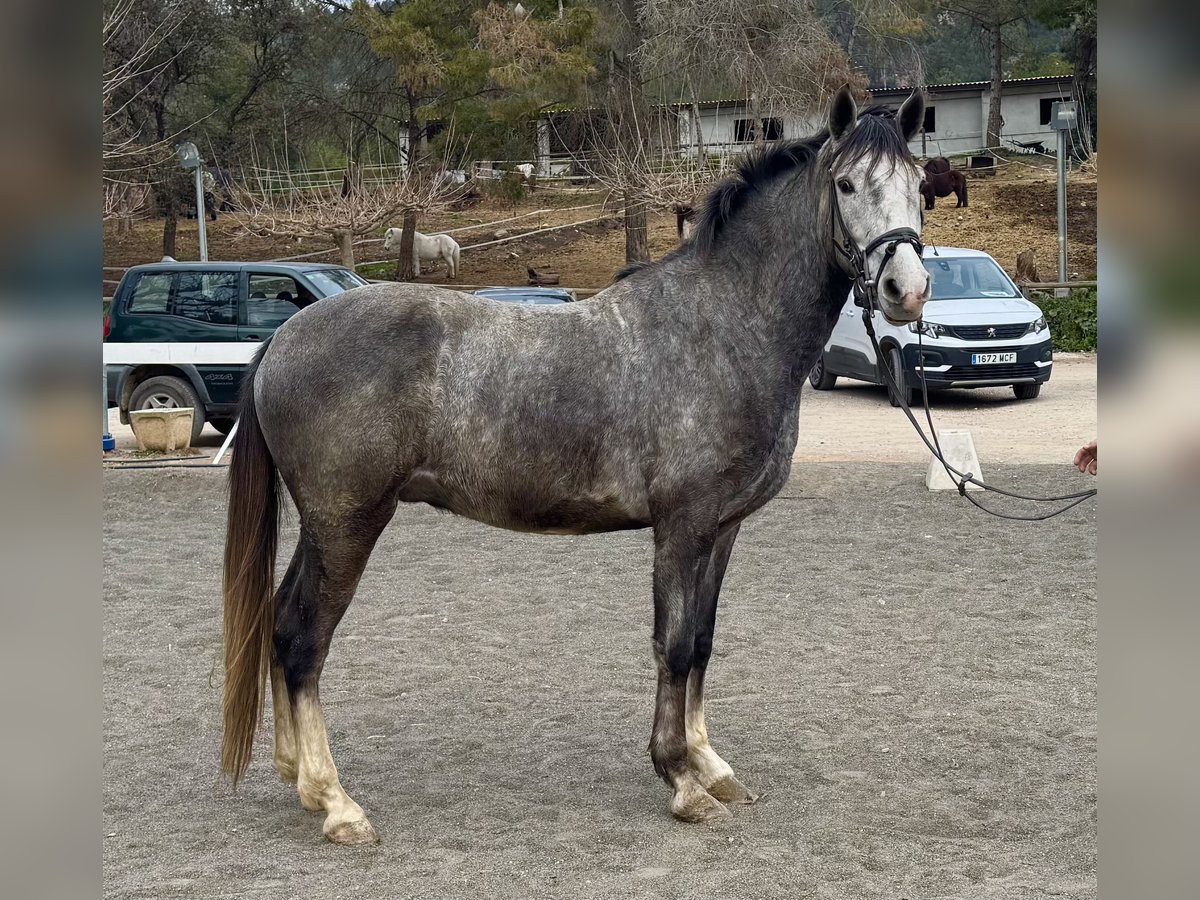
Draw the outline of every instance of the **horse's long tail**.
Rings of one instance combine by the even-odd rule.
[[[224,726],[221,765],[236,786],[250,762],[254,736],[264,708],[264,685],[269,670],[274,623],[273,590],[279,511],[277,471],[257,419],[254,395],[254,378],[267,347],[263,346],[248,369],[242,385],[232,462],[230,466],[228,515],[224,567],[224,634],[225,674],[223,708]]]

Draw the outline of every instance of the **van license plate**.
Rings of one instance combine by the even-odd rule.
[[[1011,364],[1016,362],[1017,352],[1003,352],[1001,353],[980,353],[972,354],[971,360],[973,365]]]

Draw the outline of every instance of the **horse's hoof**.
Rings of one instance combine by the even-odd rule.
[[[716,798],[697,786],[697,787],[676,793],[671,801],[670,810],[673,816],[685,822],[704,824],[717,824],[731,818],[731,814]]]
[[[349,845],[370,844],[379,842],[379,838],[373,827],[366,818],[358,818],[339,822],[331,825],[328,818],[323,830],[325,837],[334,844]]]
[[[707,788],[708,792],[716,799],[727,804],[743,804],[747,805],[754,804],[758,799],[758,795],[754,794],[747,788],[732,774],[719,779]]]

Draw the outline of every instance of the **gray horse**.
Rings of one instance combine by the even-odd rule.
[[[879,277],[879,310],[892,322],[916,321],[928,296],[929,279],[912,243],[874,246],[880,234],[920,228],[919,175],[906,146],[922,122],[923,100],[915,93],[897,113],[872,109],[861,115],[845,88],[832,103],[826,132],[752,156],[709,197],[693,238],[658,262],[623,271],[614,285],[585,302],[546,307],[506,304],[422,285],[370,285],[309,306],[287,322],[256,358],[245,384],[231,472],[225,567],[225,728],[222,765],[236,783],[247,767],[269,677],[273,696],[276,768],[308,809],[325,811],[324,835],[338,844],[378,840],[362,809],[342,788],[328,745],[317,685],[333,632],[351,600],[375,542],[401,502],[423,502],[497,527],[562,535],[653,527],[653,649],[659,675],[650,751],[654,768],[673,790],[669,811],[684,821],[710,821],[730,814],[723,804],[755,799],[709,743],[702,702],[720,586],[741,523],[785,485],[796,443],[801,385],[834,326],[854,274],[835,252],[836,246],[856,246]],[[299,512],[300,539],[277,591],[273,588],[280,478]]]

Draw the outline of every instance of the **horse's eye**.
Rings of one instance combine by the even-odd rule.
[[[843,178],[838,181],[838,189],[844,194],[850,194],[854,193],[854,187],[849,180]]]

